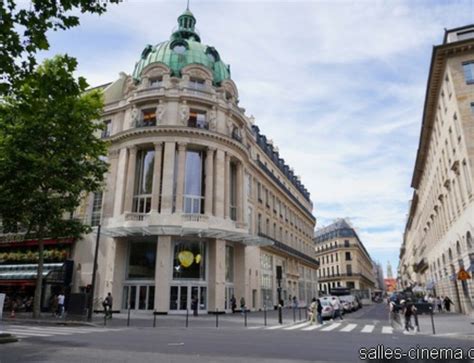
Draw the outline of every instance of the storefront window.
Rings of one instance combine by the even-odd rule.
[[[156,244],[152,242],[130,242],[129,253],[128,279],[154,279],[155,277]]]
[[[188,279],[205,280],[205,244],[200,241],[180,241],[175,243],[173,269],[173,279]]]

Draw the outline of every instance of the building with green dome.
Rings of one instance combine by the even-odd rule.
[[[256,310],[277,305],[279,296],[284,302],[295,296],[304,304],[317,295],[316,272],[319,266],[312,243],[315,220],[309,193],[270,139],[261,133],[252,116],[248,116],[239,104],[238,89],[231,77],[230,68],[215,47],[203,44],[196,27],[196,17],[187,9],[178,19],[178,25],[168,40],[152,45],[147,45],[139,56],[131,74],[121,73],[119,79],[104,86],[105,104],[102,117],[105,127],[101,136],[109,142],[108,161],[110,166],[104,191],[90,195],[77,213],[79,217],[95,226],[102,225],[95,296],[104,298],[109,291],[114,297],[114,308],[156,311],[160,313],[180,313],[195,309],[202,312],[232,312],[233,295],[238,302],[243,297],[249,310]],[[96,230],[75,246],[74,255],[76,266],[74,282],[76,292],[90,284],[96,235]],[[281,270],[281,289],[277,292],[278,280]]]

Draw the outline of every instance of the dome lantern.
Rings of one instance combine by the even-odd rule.
[[[188,39],[192,38],[198,42],[200,42],[200,37],[198,33],[195,29],[196,19],[192,13],[189,9],[189,2],[187,7],[183,14],[178,17],[178,29],[172,33],[172,40],[179,39]]]

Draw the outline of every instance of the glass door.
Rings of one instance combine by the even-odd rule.
[[[131,310],[154,310],[154,304],[155,286],[149,285],[126,285],[123,289],[123,298],[122,305],[123,309],[128,309],[129,306]]]
[[[170,303],[169,307],[171,311],[184,312],[187,310],[192,311],[195,303],[197,304],[198,310],[202,310],[202,311],[207,309],[207,286],[189,285],[181,285],[177,286],[170,286]]]

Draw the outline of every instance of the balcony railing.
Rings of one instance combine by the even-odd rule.
[[[183,221],[184,222],[208,222],[209,218],[208,215],[187,213],[182,215]]]
[[[126,213],[125,216],[125,220],[128,221],[144,221],[147,215],[146,213]]]
[[[201,214],[203,211],[204,199],[205,198],[201,196],[189,195],[184,195],[183,205],[184,213],[195,214]]]
[[[152,119],[150,120],[139,120],[135,122],[135,127],[138,128],[145,127],[149,127],[156,126],[156,119]]]

